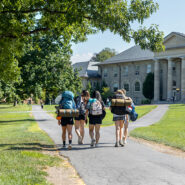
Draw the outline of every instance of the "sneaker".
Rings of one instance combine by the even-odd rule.
[[[69,151],[70,150],[72,149],[72,145],[70,143],[68,146]]]
[[[95,139],[92,139],[91,142],[91,146],[90,144],[91,147],[95,146]]]
[[[126,140],[123,140],[123,143],[124,145],[128,143],[127,142]]]
[[[115,147],[118,147],[118,142],[116,142],[115,145]]]
[[[124,145],[123,141],[120,140],[119,143],[119,144],[122,148]]]
[[[82,139],[79,135],[78,139],[78,143],[79,145],[82,144]]]
[[[97,143],[96,142],[95,147],[98,147],[100,145]]]

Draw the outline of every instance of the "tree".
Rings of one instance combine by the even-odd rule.
[[[102,90],[102,98],[105,103],[107,99],[108,98],[112,97],[113,93],[111,91],[109,87],[103,87]]]
[[[143,84],[143,95],[147,98],[151,100],[153,99],[154,95],[154,74],[152,73],[148,73]]]
[[[95,55],[91,58],[91,60],[99,62],[102,62],[108,59],[109,58],[110,58],[116,55],[116,51],[114,49],[106,48],[104,49],[98,53],[97,54],[93,54]]]
[[[65,90],[70,90],[75,93],[80,91],[82,85],[81,82],[80,77],[77,76],[76,72],[73,71],[70,61],[70,57],[71,51],[69,45],[64,45],[61,40],[58,40],[53,37],[44,36],[40,37],[33,37],[26,50],[24,55],[20,58],[19,62],[19,66],[21,69],[21,74],[22,82],[16,85],[17,93],[22,99],[24,99],[33,95],[36,102],[38,99],[45,98],[48,103],[52,99],[56,97],[59,93]]]
[[[58,38],[62,38],[67,45],[72,41],[75,42],[83,41],[87,39],[87,35],[95,33],[99,31],[104,31],[108,29],[115,34],[119,34],[123,39],[124,41],[129,42],[134,38],[135,43],[140,45],[143,49],[148,48],[154,51],[160,51],[165,48],[162,43],[163,41],[163,33],[159,31],[157,26],[153,25],[148,28],[142,26],[144,20],[150,17],[158,8],[158,4],[151,0],[131,0],[128,4],[126,0],[116,0],[112,1],[104,0],[95,1],[79,0],[54,0],[56,1],[48,0],[47,1],[41,0],[16,0],[12,1],[2,0],[0,3],[0,65],[1,79],[8,80],[17,80],[19,75],[19,71],[17,58],[21,56],[24,50],[25,44],[29,42],[30,37],[39,33],[44,35],[51,36],[55,35]],[[132,28],[133,22],[138,22],[142,25],[137,31]]]

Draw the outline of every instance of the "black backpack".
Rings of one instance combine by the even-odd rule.
[[[81,96],[77,96],[75,99],[76,106],[79,111],[80,116],[81,115],[85,115],[85,113],[86,111],[84,102],[81,102]]]
[[[112,106],[111,104],[111,111],[113,114],[120,115],[128,114],[130,113],[126,110],[126,106]],[[115,94],[114,99],[124,99],[124,97],[120,94]]]

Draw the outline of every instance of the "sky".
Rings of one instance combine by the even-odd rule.
[[[165,36],[174,31],[174,32],[178,32],[185,33],[185,0],[155,0],[159,5],[159,10],[155,13],[148,19],[146,19],[143,25],[148,27],[152,24],[156,24],[159,25],[159,29],[164,32]],[[119,35],[115,35],[109,31],[105,31],[104,33],[100,32],[94,35],[89,35],[87,41],[82,43],[74,44],[72,46],[73,54],[71,58],[72,62],[73,63],[87,61],[92,57],[94,53],[98,53],[99,52],[103,49],[107,47],[113,49],[114,49],[119,53],[129,48],[130,47],[134,46],[134,42],[132,40],[131,43],[126,43]],[[133,28],[137,28],[137,24],[136,26],[135,24]]]

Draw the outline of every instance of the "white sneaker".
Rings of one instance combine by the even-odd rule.
[[[72,149],[72,145],[70,143],[68,146],[69,151],[70,150]]]
[[[126,140],[123,140],[123,143],[124,145],[128,143],[127,142]]]

